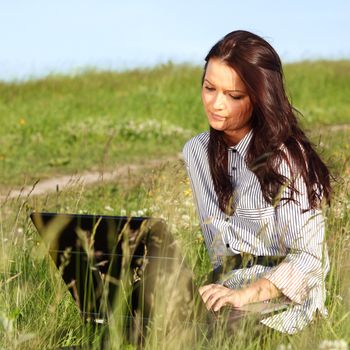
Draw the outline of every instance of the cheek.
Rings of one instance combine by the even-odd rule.
[[[244,113],[244,109],[243,111],[244,106],[239,102],[237,104],[237,102],[233,104],[232,104],[228,107],[229,111],[228,114],[235,118],[241,118]]]
[[[242,100],[241,105],[241,116],[244,117],[250,117],[252,113],[252,106],[250,102],[243,102]]]
[[[248,98],[245,102],[245,109],[247,113],[252,114],[253,110],[253,105],[250,98]]]
[[[251,103],[249,103],[246,107],[246,112],[247,116],[251,117],[250,116],[252,115],[253,111],[253,107]]]
[[[211,95],[208,94],[204,92],[202,92],[202,102],[205,107],[206,107],[210,104],[212,99]]]

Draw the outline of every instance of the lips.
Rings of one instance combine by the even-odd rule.
[[[223,121],[227,118],[225,117],[223,117],[216,114],[210,112],[210,115],[212,119],[219,121]]]

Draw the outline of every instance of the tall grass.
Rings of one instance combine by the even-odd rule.
[[[167,65],[151,70],[120,73],[101,73],[89,72],[76,78],[54,77],[22,84],[0,84],[0,116],[4,126],[1,130],[1,172],[3,188],[32,182],[34,178],[97,167],[112,168],[115,164],[179,152],[184,141],[192,134],[207,129],[201,109],[199,94],[200,68]],[[22,197],[1,202],[0,213],[0,349],[42,349],[92,343],[99,349],[101,330],[96,332],[82,321],[71,297],[52,262],[39,248],[41,240],[29,219],[29,213],[34,210],[122,215],[148,215],[163,217],[181,249],[186,264],[193,271],[196,283],[200,285],[210,267],[193,202],[189,184],[182,162],[171,162],[151,171],[146,170],[139,174],[130,174],[124,179],[87,188],[81,185],[39,197]],[[343,124],[349,122],[349,107],[346,102],[349,86],[349,62],[317,62],[286,66],[288,88],[296,104],[305,114],[304,124],[320,152],[330,165],[337,179],[332,207],[326,212],[327,224],[327,239],[331,261],[331,270],[327,277],[327,305],[330,316],[326,319],[318,319],[299,334],[292,336],[281,334],[265,327],[258,327],[248,320],[233,331],[226,331],[223,324],[210,333],[195,324],[181,324],[166,333],[162,317],[167,311],[167,300],[159,300],[159,306],[163,310],[150,326],[143,346],[147,349],[201,349],[205,348],[234,349],[330,349],[350,341],[350,264],[350,147],[347,129],[333,130],[322,127],[327,124]],[[118,316],[111,321],[109,349],[137,348],[125,339]],[[124,312],[125,304],[120,303],[115,316]]]
[[[78,201],[79,187],[44,197],[21,199],[5,203],[1,209],[1,263],[2,281],[0,297],[1,333],[0,348],[9,349],[17,349],[52,348],[65,345],[95,343],[99,349],[98,333],[94,334],[89,327],[82,323],[76,308],[52,264],[48,258],[38,252],[39,238],[35,230],[28,220],[28,214],[32,209],[64,212],[77,211],[94,213],[117,214],[123,213],[132,214],[139,212],[165,218],[173,235],[177,240],[187,264],[194,272],[196,282],[200,284],[208,270],[210,265],[204,246],[191,196],[189,184],[181,162],[173,162],[145,174],[128,188],[119,188],[118,183],[101,185],[85,190],[83,196]],[[327,214],[327,237],[331,262],[331,270],[327,279],[329,317],[325,319],[317,319],[301,333],[293,336],[284,335],[264,327],[256,328],[248,321],[232,332],[225,331],[224,327],[217,328],[213,334],[209,334],[202,328],[195,325],[181,325],[166,334],[162,316],[166,315],[169,300],[159,300],[159,307],[163,310],[150,326],[147,339],[142,343],[146,349],[162,348],[171,349],[196,349],[209,348],[232,349],[281,349],[289,344],[292,349],[308,349],[326,346],[325,341],[349,341],[350,330],[349,323],[350,312],[349,297],[350,219],[349,215],[350,203],[350,169],[348,163],[344,163],[332,206]],[[108,348],[115,349],[126,347],[137,348],[124,340],[117,316],[110,325],[111,340]],[[119,308],[116,315],[123,311]]]

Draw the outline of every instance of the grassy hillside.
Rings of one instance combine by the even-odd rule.
[[[201,69],[187,66],[175,66],[170,64],[147,70],[113,73],[88,72],[78,77],[57,76],[21,84],[0,84],[0,163],[1,189],[31,183],[37,178],[92,169],[111,169],[125,162],[145,162],[150,158],[179,153],[186,139],[208,127],[200,102],[200,85]],[[198,281],[209,271],[209,262],[192,199],[188,179],[182,163],[178,160],[153,170],[129,175],[112,183],[103,183],[87,188],[80,185],[48,195],[3,201],[0,206],[0,349],[48,349],[95,342],[95,349],[99,349],[98,334],[91,334],[91,329],[82,323],[74,304],[47,255],[42,249],[41,240],[27,216],[34,210],[107,214],[148,215],[165,218],[170,230],[181,246],[187,263]],[[304,113],[303,124],[336,176],[332,206],[325,211],[331,269],[327,277],[327,305],[330,316],[326,319],[318,318],[300,334],[289,336],[265,328],[255,330],[248,321],[231,334],[220,328],[212,335],[190,324],[181,324],[169,334],[165,334],[163,324],[151,323],[144,349],[255,349],[345,349],[350,340],[350,264],[350,144],[349,140],[350,108],[348,101],[350,82],[350,61],[333,62],[305,62],[286,66],[286,80],[289,93],[295,106]],[[123,340],[121,325],[116,322],[110,325],[112,339],[110,349],[138,349]]]
[[[111,169],[122,163],[139,161],[180,152],[185,141],[191,136],[207,128],[206,118],[203,112],[200,97],[200,82],[202,71],[200,67],[182,66],[167,64],[150,69],[136,70],[119,73],[89,71],[76,77],[60,76],[52,76],[44,79],[22,83],[0,83],[0,143],[0,161],[1,185],[3,189],[16,185],[31,184],[35,179],[49,177],[55,174],[69,173],[90,169]],[[306,128],[314,130],[324,125],[350,123],[350,106],[347,101],[350,94],[350,61],[327,62],[321,61],[286,65],[285,70],[287,87],[293,104],[304,114],[302,121]]]
[[[99,349],[98,340],[99,333],[92,335],[88,327],[82,324],[74,304],[48,257],[42,249],[41,239],[27,217],[32,210],[66,212],[94,213],[112,215],[148,215],[165,218],[172,233],[182,247],[182,253],[198,281],[209,271],[209,262],[192,199],[188,180],[182,163],[176,162],[134,178],[132,174],[127,184],[116,182],[108,184],[104,183],[87,189],[80,186],[45,196],[9,201],[0,207],[1,224],[0,229],[0,348],[9,349],[49,349],[76,344],[88,344],[95,341],[95,350]],[[349,265],[350,253],[350,171],[349,162],[338,163],[342,168],[342,177],[336,187],[332,207],[326,212],[327,234],[331,270],[327,277],[327,304],[329,315],[328,319],[318,318],[302,332],[293,336],[278,333],[265,328],[255,331],[252,324],[247,321],[232,333],[220,328],[212,335],[208,335],[204,329],[197,329],[195,324],[180,324],[170,335],[164,333],[164,324],[151,323],[145,349],[234,349],[238,350],[285,349],[347,349],[336,345],[350,342],[350,325],[349,321],[350,309],[350,269]],[[110,349],[137,349],[137,347],[123,342],[121,325],[117,322],[110,325],[112,338]],[[336,159],[340,159],[337,150],[331,153]],[[118,311],[119,318],[122,313]]]

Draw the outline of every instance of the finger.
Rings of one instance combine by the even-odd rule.
[[[219,311],[221,308],[227,304],[229,304],[229,295],[226,295],[221,298],[220,297],[212,307],[215,312]]]
[[[207,292],[203,293],[202,298],[208,309],[210,309],[215,302],[216,302],[218,298],[220,298],[225,295],[229,293],[229,291],[227,288],[223,288],[218,286],[216,287],[206,291]]]
[[[221,307],[227,304],[231,305],[233,307],[240,307],[242,304],[241,296],[240,295],[237,291],[233,290],[230,290],[223,298],[219,299],[213,307],[214,311],[218,311]]]
[[[210,290],[219,289],[230,289],[220,284],[208,284],[210,285],[206,285],[199,288],[199,292],[201,296],[202,295],[208,291]]]
[[[216,284],[208,284],[210,285],[205,285],[199,288],[199,294],[202,295],[203,295],[203,293],[210,289],[211,289],[216,286],[214,285]]]
[[[212,306],[214,306],[221,302],[221,300],[225,299],[227,295],[227,291],[221,290],[213,294],[208,300],[206,304],[206,306],[208,310],[213,309],[214,311],[218,311]]]
[[[212,284],[213,285],[206,286],[204,287],[209,287],[202,290],[201,296],[204,302],[206,303],[209,298],[210,297],[215,293],[220,290],[224,290],[227,289],[227,288],[220,285]]]

